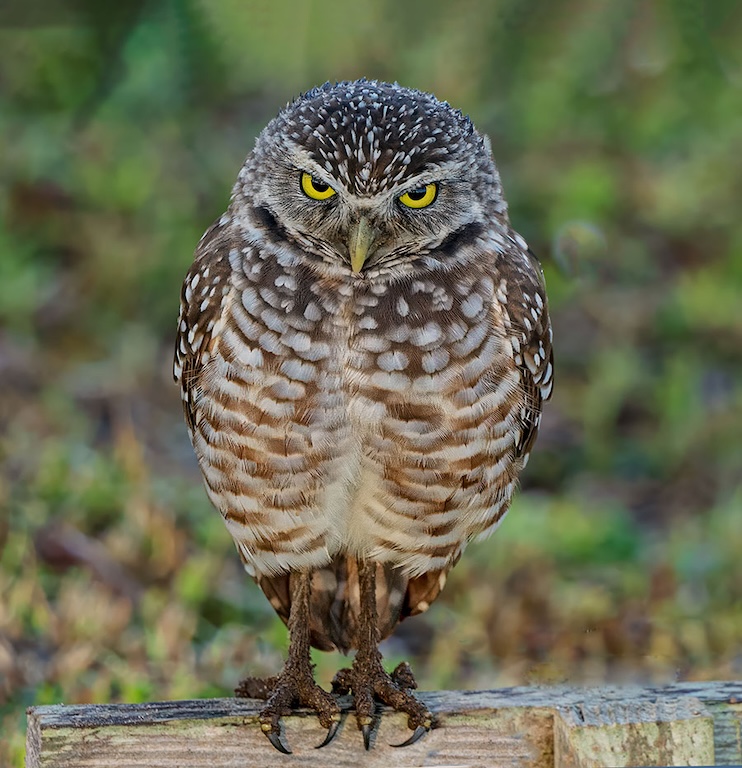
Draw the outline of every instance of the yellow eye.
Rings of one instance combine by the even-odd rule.
[[[335,190],[327,184],[315,178],[310,173],[304,172],[301,175],[301,189],[310,198],[316,200],[326,200],[336,194]]]
[[[426,207],[433,203],[437,196],[438,186],[436,183],[430,183],[424,186],[417,187],[407,192],[399,197],[399,202],[408,208],[418,209]]]

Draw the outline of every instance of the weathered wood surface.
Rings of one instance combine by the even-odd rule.
[[[404,768],[418,766],[457,768],[590,768],[599,766],[742,765],[742,682],[688,683],[656,688],[610,687],[591,688],[535,687],[486,691],[432,692],[420,694],[442,724],[415,745],[400,750],[387,746],[405,739],[408,733],[402,715],[384,712],[371,752],[365,752],[351,712],[335,742],[320,751],[313,748],[325,736],[315,717],[301,711],[286,719],[286,737],[295,754],[288,756],[277,753],[260,732],[256,719],[261,703],[250,700],[222,699],[150,703],[139,705],[42,706],[28,709],[27,767],[136,768],[147,766],[166,768],[224,768],[312,766]]]

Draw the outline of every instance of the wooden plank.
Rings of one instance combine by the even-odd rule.
[[[365,753],[351,712],[335,742],[323,750],[312,749],[325,736],[315,717],[301,710],[286,719],[286,737],[295,754],[287,757],[276,752],[260,732],[256,719],[262,702],[226,699],[112,705],[48,706],[29,709],[26,767],[139,768],[145,766],[222,768],[228,766],[350,766],[481,768],[494,765],[516,768],[583,768],[601,765],[741,765],[742,683],[689,683],[659,688],[516,688],[487,691],[432,692],[419,694],[440,719],[442,725],[413,746],[397,750],[387,745],[403,740],[407,734],[404,716],[384,712],[371,752]],[[350,700],[343,699],[343,710],[350,711]]]
[[[701,766],[714,764],[713,718],[700,700],[694,697],[663,698],[648,702],[600,701],[576,705],[560,712],[554,729],[555,765],[559,768],[600,768],[604,766],[623,767],[641,765]]]
[[[433,709],[443,716],[445,724],[414,745],[399,751],[387,745],[401,742],[408,734],[404,717],[395,713],[384,714],[370,753],[365,753],[351,714],[334,743],[321,751],[312,748],[325,736],[315,717],[303,711],[286,719],[286,737],[295,754],[287,757],[276,752],[259,730],[256,719],[261,703],[231,699],[147,704],[139,706],[39,707],[29,713],[27,766],[78,766],[82,768],[115,767],[169,766],[267,766],[357,766],[361,756],[364,766],[514,766],[550,767],[552,763],[552,714],[521,707],[500,711],[496,717],[488,707],[451,708],[444,712],[445,699],[425,697]]]

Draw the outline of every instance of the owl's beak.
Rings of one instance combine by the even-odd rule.
[[[348,243],[350,255],[352,271],[355,273],[360,273],[366,261],[372,254],[374,250],[374,242],[378,233],[369,223],[366,217],[362,216],[357,223],[351,226]]]

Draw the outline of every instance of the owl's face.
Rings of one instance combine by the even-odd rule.
[[[507,229],[507,215],[498,176],[486,139],[476,132],[468,118],[430,95],[395,85],[363,81],[318,87],[290,104],[265,128],[242,171],[234,191],[233,211],[239,215],[241,206],[249,206],[277,239],[292,244],[294,257],[332,274],[364,279],[397,276],[432,267],[452,267],[471,252],[460,247],[496,226]]]

